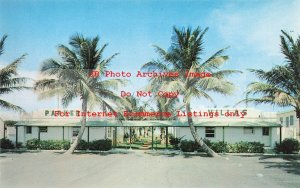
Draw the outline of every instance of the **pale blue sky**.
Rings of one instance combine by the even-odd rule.
[[[0,35],[8,34],[4,53],[0,58],[0,66],[7,64],[24,53],[29,53],[21,67],[21,73],[32,77],[38,71],[42,61],[48,58],[57,58],[56,48],[58,44],[67,44],[70,37],[77,32],[89,37],[100,36],[100,43],[110,43],[104,55],[109,55],[116,52],[121,53],[113,62],[110,69],[115,71],[126,70],[134,73],[146,62],[157,57],[151,45],[155,44],[165,48],[169,48],[172,31],[172,26],[186,27],[190,26],[194,28],[198,26],[202,28],[209,27],[209,30],[205,37],[205,50],[204,59],[220,48],[230,46],[226,54],[231,58],[223,68],[243,70],[245,74],[233,76],[231,80],[236,84],[237,90],[233,96],[225,97],[213,94],[216,104],[220,107],[233,104],[244,97],[243,93],[247,84],[256,79],[244,69],[254,68],[270,69],[273,65],[282,64],[284,60],[280,53],[279,38],[281,28],[296,36],[300,29],[300,1],[285,0],[279,1],[192,1],[183,1],[179,0],[171,1],[116,1],[72,1],[64,0],[60,1],[12,0],[0,0]],[[38,102],[36,97],[31,91],[25,91],[21,95],[28,100],[15,100],[20,94],[11,94],[4,98],[24,107],[28,111],[44,108],[52,108],[55,102],[47,101]],[[131,78],[132,84],[127,89],[133,91],[143,87],[147,81]],[[213,106],[210,102],[200,100],[194,103],[194,108]],[[261,105],[256,108],[269,111],[276,111],[281,110],[267,105]]]

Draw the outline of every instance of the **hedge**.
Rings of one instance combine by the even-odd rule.
[[[276,143],[275,150],[278,153],[283,152],[281,153],[287,154],[298,153],[300,149],[300,142],[297,140],[293,138],[288,138],[284,139],[281,143],[281,144]]]
[[[88,142],[84,140],[80,140],[80,141],[76,148],[78,150],[87,150],[89,147],[89,143]]]
[[[14,149],[15,147],[11,140],[4,138],[3,137],[0,141],[0,147],[3,149]]]
[[[31,150],[35,150],[35,149],[39,148],[39,140],[37,139],[29,139],[31,140],[27,140],[26,144],[26,148]]]
[[[29,149],[34,150],[40,148],[38,149],[49,150],[56,150],[65,149],[65,150],[69,148],[70,147],[70,143],[69,141],[53,140],[43,140],[39,141],[38,139],[31,139],[26,142],[26,148]]]
[[[232,153],[263,153],[264,151],[264,144],[263,144],[259,142],[242,142],[244,141],[233,144],[228,144],[229,148],[229,152]]]
[[[244,142],[244,141],[232,144],[225,142],[220,141],[216,142],[212,142],[206,139],[202,140],[213,150],[218,153],[263,153],[264,151],[264,144],[257,142]],[[182,140],[180,144],[180,149],[184,152],[192,152],[196,151],[203,152],[203,150],[195,141],[189,140]]]
[[[31,139],[26,142],[26,148],[32,150],[40,149],[45,150],[57,150],[64,149],[66,150],[70,148],[70,143],[69,141],[53,140],[45,140]],[[76,149],[81,150],[88,150],[86,149],[95,150],[106,151],[111,149],[112,147],[112,141],[108,139],[104,139],[100,140],[96,140],[89,143],[88,144],[85,140],[81,140]]]
[[[52,140],[42,140],[38,143],[40,144],[40,149],[45,150],[53,150],[68,149],[70,146],[70,142],[68,141]]]
[[[197,150],[199,148],[195,142],[196,141],[188,140],[182,140],[180,143],[180,149],[184,152],[193,152]]]
[[[109,139],[103,139],[99,140],[96,140],[89,143],[89,149],[92,150],[108,151],[108,150],[112,149],[112,141]]]

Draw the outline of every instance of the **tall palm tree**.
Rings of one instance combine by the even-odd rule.
[[[120,112],[124,112],[126,111],[131,113],[134,112],[146,112],[153,111],[153,110],[148,103],[148,101],[142,101],[138,98],[133,96],[128,96],[123,98],[122,97],[120,109],[119,107],[118,111]],[[120,113],[118,115],[120,120],[138,120],[149,119],[148,117],[136,116],[124,116],[124,114]]]
[[[239,71],[231,70],[220,70],[220,67],[229,57],[222,55],[225,49],[222,49],[218,51],[205,61],[202,61],[201,56],[204,50],[203,45],[203,38],[208,29],[202,30],[198,27],[193,30],[190,28],[183,28],[181,29],[174,27],[174,32],[169,50],[167,51],[157,46],[154,46],[160,58],[149,62],[143,65],[143,70],[165,72],[177,72],[179,73],[178,77],[160,77],[152,78],[151,83],[154,89],[160,88],[166,91],[178,91],[181,96],[183,96],[183,102],[187,113],[191,113],[190,103],[192,98],[204,98],[213,101],[208,92],[215,92],[227,95],[232,93],[233,89],[233,84],[225,79],[225,77]],[[197,144],[199,144],[206,152],[210,156],[216,156],[217,154],[207,146],[199,136],[195,129],[192,117],[187,116],[188,123],[191,133]],[[203,78],[195,77],[187,77],[185,73],[195,72],[208,72],[212,73],[212,76]]]
[[[296,41],[287,33],[284,31],[282,31],[281,40],[281,51],[284,56],[286,61],[284,65],[278,65],[274,67],[270,70],[266,71],[259,69],[249,69],[263,82],[253,82],[248,85],[247,94],[248,98],[240,102],[252,102],[256,104],[265,103],[276,105],[280,107],[292,107],[295,109],[296,115],[299,120],[299,130],[300,128],[300,35]],[[253,95],[257,94],[260,96],[258,98],[252,97],[248,95]]]
[[[103,53],[108,44],[104,44],[99,50],[98,47],[99,37],[91,38],[85,38],[81,35],[77,34],[71,38],[69,44],[71,48],[64,45],[58,45],[58,52],[63,62],[61,62],[51,59],[44,61],[42,65],[41,72],[51,77],[46,79],[40,80],[35,84],[35,89],[40,92],[40,97],[43,98],[59,94],[61,97],[61,101],[64,107],[68,106],[70,102],[77,98],[80,98],[82,104],[81,111],[86,113],[88,106],[91,108],[96,105],[98,105],[113,112],[119,101],[121,100],[119,96],[112,91],[121,85],[125,84],[125,80],[115,79],[104,80],[103,77],[105,71],[111,61],[117,54],[114,54],[107,59],[103,59]],[[82,116],[80,130],[78,135],[68,151],[66,153],[68,154],[73,153],[76,147],[80,141],[84,132],[86,124],[86,116]],[[100,77],[91,77],[90,75],[93,70],[100,71]]]
[[[171,120],[177,119],[176,112],[177,114],[177,110],[181,110],[184,106],[183,107],[182,103],[179,103],[179,99],[177,98],[168,98],[156,96],[155,98],[156,102],[156,104],[158,111],[161,115],[156,119],[162,120],[166,120],[164,119]],[[162,112],[169,112],[173,115],[170,117],[164,117],[162,114]]]
[[[22,77],[18,77],[17,69],[20,64],[25,57],[27,55],[25,54],[20,57],[11,63],[4,67],[0,69],[0,95],[5,94],[11,93],[15,91],[20,91],[20,90],[28,88],[25,85],[28,78]],[[4,100],[0,99],[0,107],[7,109],[9,109],[19,111],[24,111],[21,107],[13,104]],[[2,55],[4,51],[4,46],[7,35],[5,35],[1,38],[0,43],[0,55]]]

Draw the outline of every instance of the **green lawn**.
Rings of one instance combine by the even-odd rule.
[[[143,145],[143,143],[141,142],[136,142],[132,144],[131,143],[131,148],[134,149],[140,149]],[[119,144],[115,147],[118,148],[123,148],[128,149],[130,148],[130,144],[128,143],[122,143],[120,144]],[[166,145],[164,144],[154,144],[153,147],[155,149],[166,149]],[[168,149],[173,149],[173,146],[169,144],[168,145]],[[150,149],[152,149],[151,146],[151,142],[150,145]]]

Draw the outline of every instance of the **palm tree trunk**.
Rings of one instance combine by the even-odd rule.
[[[82,137],[86,126],[86,116],[82,116],[81,123],[81,125],[79,133],[76,138],[72,145],[71,146],[65,154],[72,154],[81,140]],[[83,98],[82,105],[82,112],[86,112],[87,110],[87,99],[85,98]]]
[[[199,146],[203,148],[203,149],[207,154],[207,155],[211,157],[215,157],[219,155],[216,153],[203,142],[202,137],[201,139],[196,131],[195,126],[194,128],[192,117],[188,116],[187,115],[188,120],[188,124],[190,128],[191,132],[192,135],[195,141]],[[186,106],[186,113],[189,114],[191,112],[190,103],[186,103],[185,108]]]

